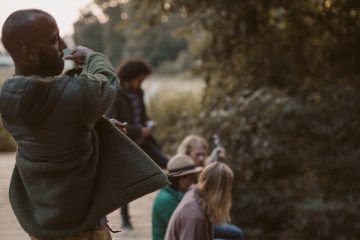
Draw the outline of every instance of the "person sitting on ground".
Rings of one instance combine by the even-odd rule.
[[[115,72],[107,57],[84,47],[77,47],[66,59],[73,60],[76,64],[77,68],[63,74],[65,41],[60,37],[56,20],[49,13],[36,9],[26,9],[13,12],[6,20],[2,29],[2,42],[15,63],[15,74],[3,83],[0,94],[0,112],[4,126],[17,143],[16,160],[9,189],[10,204],[20,224],[33,240],[55,239],[62,240],[87,239],[110,240],[111,235],[107,226],[106,215],[128,202],[165,186],[168,182],[167,178],[157,165],[126,136],[107,119],[103,117],[114,99],[117,82]],[[126,126],[116,123],[121,128]]]
[[[144,94],[141,87],[142,83],[152,72],[151,68],[145,61],[138,59],[132,59],[124,62],[117,67],[117,76],[120,81],[119,86],[117,90],[115,99],[109,110],[105,115],[109,118],[113,118],[121,122],[127,122],[127,135],[145,152],[149,155],[160,168],[165,169],[168,159],[163,153],[161,147],[152,134],[155,128],[155,123],[148,117],[143,98]],[[122,228],[128,230],[132,230],[133,226],[130,220],[129,208],[128,204],[121,207],[120,212],[122,220]]]
[[[168,161],[167,168],[167,174],[169,175],[170,185],[160,190],[157,195],[154,201],[152,211],[152,240],[163,240],[165,236],[167,226],[171,216],[177,206],[181,200],[184,194],[193,183],[198,174],[203,168],[195,165],[194,161],[188,156],[183,154],[177,154]]]
[[[218,146],[213,149],[210,156],[208,156],[209,147],[207,141],[203,137],[196,135],[189,135],[185,137],[178,147],[177,152],[179,154],[185,154],[191,157],[194,161],[197,166],[205,166],[211,163],[219,161],[221,159],[225,159],[225,150],[222,146]],[[215,238],[230,239],[243,239],[243,233],[242,229],[232,224],[227,223],[225,224],[214,224],[214,234]]]
[[[220,159],[224,159],[225,157],[225,150],[223,147],[219,146],[213,149],[209,157],[208,155],[209,147],[207,142],[203,137],[196,135],[192,134],[185,137],[180,144],[177,150],[177,153],[185,154],[190,156],[194,161],[196,165],[200,166],[204,166],[210,163],[218,161]]]
[[[224,163],[218,162],[214,162],[205,167],[200,174],[199,179],[197,184],[192,186],[187,192],[173,213],[170,220],[166,231],[165,240],[186,240],[193,239],[210,240],[214,239],[213,228],[213,224],[220,224],[230,220],[230,211],[232,199],[231,193],[233,177],[233,171]]]

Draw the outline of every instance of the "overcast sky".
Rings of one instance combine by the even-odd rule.
[[[17,10],[29,8],[35,8],[43,10],[53,15],[58,24],[61,36],[69,35],[73,33],[73,23],[78,20],[79,14],[79,10],[84,7],[88,4],[92,2],[91,0],[0,0],[0,29],[2,29],[2,26],[7,17],[13,12]],[[1,37],[1,30],[0,35]]]

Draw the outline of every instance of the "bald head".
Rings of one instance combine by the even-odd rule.
[[[15,64],[15,74],[26,76],[30,75],[47,76],[54,76],[60,74],[64,68],[63,51],[66,46],[59,34],[58,27],[54,18],[49,14],[43,11],[36,9],[26,9],[17,11],[11,14],[5,22],[2,31],[2,41],[5,48],[12,57]]]
[[[41,28],[38,23],[40,19],[50,19],[55,22],[55,21],[51,15],[43,11],[36,9],[28,9],[24,10],[20,10],[12,13],[6,20],[3,26],[2,33],[2,41],[5,48],[10,54],[17,50],[20,50],[22,46],[26,45],[29,46],[33,46],[39,39],[41,35]]]

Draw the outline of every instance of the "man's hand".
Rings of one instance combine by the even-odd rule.
[[[122,132],[125,134],[127,133],[126,126],[127,128],[127,124],[126,122],[122,123],[117,120],[113,118],[109,119],[109,121],[117,128]]]
[[[86,58],[86,56],[93,52],[94,51],[90,49],[85,47],[79,46],[78,46],[71,54],[65,57],[66,60],[71,60],[75,62],[76,67],[79,67],[85,64]]]

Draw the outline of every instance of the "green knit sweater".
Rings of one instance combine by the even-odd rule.
[[[177,191],[169,186],[160,190],[155,198],[152,210],[152,236],[153,240],[163,240],[165,236],[166,230],[172,214],[175,210],[177,206],[180,202],[184,195],[184,193]]]
[[[126,203],[160,188],[167,184],[167,178],[152,160],[135,144],[126,136],[119,131],[106,119],[102,118],[113,100],[117,81],[114,70],[106,57],[98,53],[93,53],[88,58],[83,72],[78,76],[63,75],[51,78],[17,76],[10,78],[3,84],[0,94],[0,111],[4,126],[14,138],[18,146],[15,165],[9,191],[10,203],[21,225],[30,235],[41,238],[65,237],[91,229],[98,220]]]

